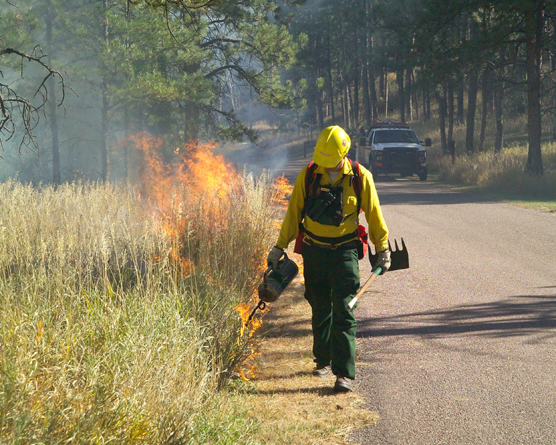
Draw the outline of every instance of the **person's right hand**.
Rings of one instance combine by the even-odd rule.
[[[382,275],[387,272],[391,265],[391,253],[390,249],[386,249],[385,251],[378,252],[377,255],[377,260],[374,266],[373,270],[376,270],[376,268],[380,267],[383,271],[379,274]]]
[[[284,254],[284,250],[276,246],[275,245],[269,253],[267,260],[267,265],[272,268],[273,272],[277,270],[279,261]]]

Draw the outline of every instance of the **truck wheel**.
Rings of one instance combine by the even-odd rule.
[[[427,180],[428,174],[428,169],[426,168],[418,174],[420,180],[423,181]]]

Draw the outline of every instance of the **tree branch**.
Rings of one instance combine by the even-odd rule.
[[[37,53],[40,47],[35,47],[30,55],[12,48],[5,48],[0,51],[0,57],[6,56],[15,55],[24,60],[39,64],[48,72],[42,80],[37,88],[33,97],[41,96],[41,102],[37,105],[32,104],[29,100],[21,96],[7,84],[0,83],[0,110],[1,114],[0,127],[0,135],[7,134],[6,140],[9,140],[16,134],[18,125],[14,119],[17,116],[21,119],[23,127],[23,135],[19,148],[21,151],[21,146],[31,144],[38,149],[33,133],[40,119],[40,110],[45,105],[48,100],[48,90],[45,83],[52,77],[58,77],[60,81],[62,93],[60,101],[57,105],[61,106],[65,98],[66,87],[64,79],[60,72],[53,69],[43,61],[44,55],[38,56]]]

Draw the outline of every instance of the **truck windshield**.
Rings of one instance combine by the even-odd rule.
[[[419,142],[415,134],[412,130],[386,130],[382,131],[378,131],[375,133],[374,142],[377,143],[386,143],[390,142],[395,143],[417,143]]]

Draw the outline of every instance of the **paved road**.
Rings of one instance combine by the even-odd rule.
[[[413,179],[378,180],[377,187],[392,238],[404,237],[409,249],[411,269],[391,273],[379,278],[365,295],[358,308],[358,389],[366,398],[369,408],[380,413],[380,423],[352,434],[351,440],[364,444],[426,445],[439,444],[556,444],[556,216],[489,201],[470,194],[455,192],[446,187]],[[292,178],[305,160],[289,165],[285,173]],[[362,279],[369,277],[368,262],[361,264]]]

